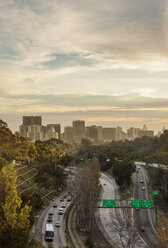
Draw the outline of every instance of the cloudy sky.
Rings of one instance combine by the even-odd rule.
[[[8,122],[10,128],[17,131],[22,115],[43,115],[43,124],[50,123],[59,123],[63,125],[70,125],[73,119],[85,119],[88,125],[95,124],[106,126],[114,126],[121,125],[125,129],[130,126],[142,126],[144,122],[152,129],[159,130],[164,125],[168,127],[168,6],[168,0],[58,0],[0,0],[0,118]]]

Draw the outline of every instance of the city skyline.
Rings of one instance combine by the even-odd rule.
[[[137,138],[142,138],[143,136],[147,136],[153,138],[154,136],[154,131],[147,128],[145,123],[142,128],[131,127],[125,132],[120,126],[114,127],[106,127],[94,125],[88,126],[84,120],[73,120],[71,126],[65,126],[63,132],[61,132],[61,125],[58,123],[48,124],[45,126],[42,122],[42,116],[22,116],[23,121],[19,128],[19,132],[18,134],[24,137],[30,138],[34,141],[39,140],[61,139],[67,142],[73,142],[80,143],[83,138],[88,138],[94,142],[95,144],[99,144],[103,141],[118,141],[133,140]],[[163,127],[162,131],[158,132],[157,136],[159,137],[165,131],[165,127]]]
[[[167,96],[168,88],[167,78],[168,74],[167,38],[168,5],[166,1],[144,0],[127,0],[81,1],[61,1],[57,0],[45,1],[33,0],[35,1],[8,0],[0,2],[0,28],[1,32],[0,43],[0,118],[7,122],[12,130],[16,131],[22,115],[42,115],[51,122],[59,121],[64,126],[69,125],[72,119],[84,119],[91,125],[115,126],[119,125],[125,128],[132,126],[141,126],[145,123],[157,132],[164,125],[168,125],[168,100]]]
[[[86,126],[95,126],[93,125],[100,126],[105,128],[109,128],[122,127],[123,131],[126,132],[127,132],[128,129],[132,127],[137,128],[141,128],[145,125],[149,128],[147,129],[153,130],[155,134],[156,136],[157,134],[157,133],[163,130],[163,128],[167,129],[168,128],[164,125],[160,126],[158,129],[154,129],[147,123],[146,123],[142,121],[142,123],[138,125],[129,125],[128,123],[125,125],[121,125],[116,122],[114,125],[105,125],[105,123],[103,122],[100,124],[96,122],[88,122],[87,120],[78,118],[69,120],[69,122],[64,124],[62,124],[59,120],[55,118],[51,119],[47,119],[47,116],[41,116],[38,114],[37,116],[39,116],[42,118],[42,125],[54,125],[55,123],[59,123],[61,128],[60,130],[62,134],[64,131],[65,127],[68,127],[73,126],[73,121],[80,120],[85,122]],[[18,123],[18,127],[17,125],[15,129],[11,128],[11,126],[13,126],[4,119],[1,120],[5,121],[8,124],[9,128],[14,132],[18,132],[19,130],[19,126],[22,124],[23,120],[23,116],[21,116],[20,119],[16,120],[16,123]],[[27,115],[25,116],[31,117],[31,116],[35,117],[36,115]]]

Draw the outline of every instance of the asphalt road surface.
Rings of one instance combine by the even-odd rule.
[[[63,202],[60,202],[61,195],[57,200],[53,201],[42,213],[38,220],[35,231],[34,238],[38,240],[42,240],[44,246],[47,247],[51,243],[53,244],[54,248],[61,248],[66,246],[67,245],[65,240],[63,226],[63,215],[60,215],[58,214],[59,210],[60,206],[61,208],[62,203],[66,203],[66,208],[64,208],[64,214],[69,204],[70,206],[70,202],[67,201],[67,197]],[[46,241],[45,238],[45,227],[47,223],[53,224],[54,230],[54,240],[52,241]],[[53,217],[53,221],[51,222],[47,222],[48,217],[48,213],[50,212],[52,211],[54,212]],[[60,221],[60,227],[56,227],[55,225],[56,221]],[[55,202],[57,205],[56,209],[55,207],[54,209],[53,205]],[[65,192],[64,195],[67,195],[67,192]]]
[[[128,231],[124,227],[125,220],[124,209],[118,208],[110,208],[112,209],[104,208],[100,208],[99,212],[100,214],[100,218],[105,230],[109,237],[109,241],[113,247],[128,247],[129,237]],[[113,178],[110,177],[104,174],[101,174],[101,183],[103,187],[103,191],[102,199],[119,199],[118,188]],[[145,248],[149,247],[143,239],[139,234],[140,233],[136,233],[136,237],[134,242],[135,244],[134,248]],[[130,209],[128,211],[130,215],[131,220],[133,221],[133,211],[134,210]]]
[[[134,210],[134,218],[137,229],[139,229],[140,226],[143,226],[145,228],[145,232],[141,232],[140,234],[141,236],[145,241],[148,245],[148,246],[152,248],[156,246],[156,228],[154,218],[154,213],[155,209],[151,209],[147,208],[149,209],[140,209],[140,211],[138,211]],[[139,166],[139,170],[138,168],[139,173],[134,173],[134,190],[135,188],[134,195],[134,199],[145,200],[150,200],[150,199],[147,186],[146,172],[143,166]],[[145,188],[145,190],[142,190],[143,185]],[[143,183],[139,182],[143,179]]]

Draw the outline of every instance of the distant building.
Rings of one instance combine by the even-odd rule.
[[[102,139],[105,141],[109,141],[116,140],[116,128],[106,127],[102,127]]]
[[[55,128],[53,126],[49,126],[47,125],[45,136],[45,140],[56,139],[58,139],[58,132],[56,132]]]
[[[149,130],[145,131],[142,130],[138,132],[139,139],[140,138],[144,137],[142,136],[154,137],[154,131],[153,130]]]
[[[75,142],[80,143],[82,138],[85,138],[85,121],[81,120],[75,120],[77,121],[73,121],[73,125],[74,139]]]
[[[33,141],[40,140],[46,140],[53,139],[58,139],[60,136],[60,124],[48,124],[47,126],[43,126],[42,123],[42,117],[40,116],[23,116],[23,123],[19,128],[19,134],[22,136],[31,138]]]
[[[144,123],[142,130],[143,131],[147,131],[148,130],[146,125]]]
[[[140,130],[139,130],[138,134],[139,138],[142,138],[143,136],[154,137],[154,131],[152,130],[148,130],[147,126],[144,124],[142,129]]]
[[[118,141],[123,140],[123,131],[121,127],[119,126],[117,126],[116,129],[116,140]]]
[[[40,116],[23,116],[23,123],[20,127],[19,125],[19,131],[20,135],[25,137],[29,137],[28,132],[28,127],[31,126],[41,126],[42,124],[42,117]],[[30,129],[29,130],[30,132]]]
[[[28,130],[26,138],[27,137],[28,137],[32,139],[33,141],[40,140],[44,140],[44,136],[43,127],[42,125],[28,125]]]
[[[64,126],[63,140],[66,142],[72,142],[74,139],[74,134],[73,127],[71,126],[66,126],[65,128]]]
[[[42,125],[42,117],[40,116],[23,116],[23,124],[24,126],[33,125]]]
[[[135,140],[133,139],[138,138],[138,134],[141,129],[140,128],[136,128],[132,127],[128,129],[127,132],[127,139],[130,140]]]
[[[93,139],[91,140],[95,143],[97,143],[102,140],[102,127],[100,126],[92,125],[94,126],[90,126],[86,127],[86,136],[91,139]]]
[[[47,124],[47,129],[51,127],[53,127],[55,131],[56,133],[57,131],[58,137],[59,140],[61,137],[61,125],[59,124]]]

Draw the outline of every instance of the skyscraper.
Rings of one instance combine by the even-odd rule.
[[[74,137],[75,142],[81,142],[81,139],[85,137],[85,121],[79,120],[75,120],[77,121],[73,121],[73,125]]]
[[[61,137],[61,125],[59,124],[48,124],[47,127],[47,129],[53,127],[56,133],[57,131],[58,134],[58,139],[62,138]]]
[[[23,125],[28,125],[26,126],[31,125],[42,125],[42,117],[40,116],[23,116]]]

